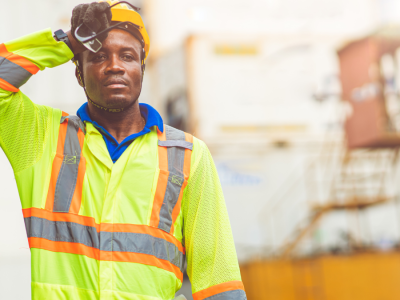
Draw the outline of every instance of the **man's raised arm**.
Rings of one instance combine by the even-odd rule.
[[[28,81],[31,76],[44,69],[58,66],[67,62],[77,54],[87,49],[76,40],[70,31],[67,32],[69,44],[58,40],[50,29],[45,29],[8,42],[0,43],[0,145],[11,163],[15,173],[22,171],[30,167],[41,159],[52,123],[59,122],[62,111],[45,106],[35,104],[24,94],[20,91],[20,87]],[[108,3],[80,4],[74,8],[71,20],[72,26],[71,30],[74,31],[76,27],[84,23],[89,26],[95,24],[100,25],[100,30],[106,28],[111,20],[111,14]]]
[[[40,70],[55,67],[69,61],[74,55],[65,43],[56,41],[53,37],[53,33],[49,28],[8,42],[0,44],[0,146],[7,156],[13,168],[16,173],[28,168],[38,161],[43,153],[43,149],[47,139],[48,131],[53,118],[61,115],[61,111],[35,104],[25,95],[19,89],[29,78]]]

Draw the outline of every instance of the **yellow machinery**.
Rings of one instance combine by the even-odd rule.
[[[351,255],[324,256],[305,259],[253,261],[241,266],[242,277],[248,299],[267,300],[363,300],[400,300],[400,252],[376,253],[371,252]]]

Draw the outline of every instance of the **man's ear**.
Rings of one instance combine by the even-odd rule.
[[[79,73],[80,73],[78,70],[78,66],[76,66],[75,71],[75,75],[80,86],[83,87],[84,87],[84,85],[81,78]]]

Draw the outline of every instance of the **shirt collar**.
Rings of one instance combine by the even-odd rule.
[[[145,128],[149,129],[154,126],[157,126],[160,131],[163,132],[163,121],[158,111],[148,104],[143,103],[139,103],[139,107],[140,111],[146,122]],[[90,118],[88,108],[88,103],[86,102],[79,108],[77,112],[77,116],[84,122],[84,121],[92,123],[95,127],[101,130],[103,134],[109,135],[109,133],[101,126]]]

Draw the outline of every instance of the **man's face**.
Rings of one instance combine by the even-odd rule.
[[[118,29],[110,31],[107,38],[103,43],[102,48],[96,53],[89,51],[82,52],[82,65],[84,81],[88,95],[93,101],[102,106],[108,108],[126,108],[133,104],[138,98],[140,94],[142,81],[141,64],[141,57],[142,47],[139,41],[128,32]]]

